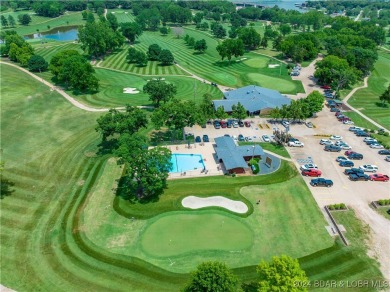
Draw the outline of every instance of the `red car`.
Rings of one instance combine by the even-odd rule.
[[[387,175],[379,174],[378,173],[370,175],[370,180],[373,181],[381,181],[385,182],[389,181],[389,176]]]
[[[244,121],[244,124],[246,127],[250,127],[251,125],[249,121]]]
[[[342,113],[340,112],[336,112],[335,115],[336,117],[340,115],[342,115]]]
[[[221,120],[220,125],[222,128],[227,128],[227,123],[223,121],[222,122]]]
[[[344,154],[347,156],[351,155],[351,154],[355,153],[355,151],[349,150],[347,150],[347,152],[346,150]]]
[[[337,119],[341,122],[350,121],[350,118],[346,117],[341,117],[343,118],[339,118]]]
[[[320,177],[322,174],[322,172],[320,170],[316,169],[307,169],[309,170],[304,170],[300,173],[304,176],[316,177]]]
[[[324,85],[320,87],[323,89],[329,89],[327,90],[331,89],[331,87],[327,85]]]

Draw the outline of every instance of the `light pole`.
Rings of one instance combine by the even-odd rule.
[[[252,161],[254,158],[254,153],[255,145],[252,145]]]

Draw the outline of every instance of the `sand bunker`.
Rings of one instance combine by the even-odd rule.
[[[203,198],[192,196],[187,196],[182,201],[182,205],[187,208],[193,209],[197,209],[207,207],[215,206],[224,208],[234,212],[243,214],[247,212],[248,208],[246,204],[240,201],[231,200],[221,196],[215,196],[211,197]]]
[[[280,64],[270,64],[269,63],[268,68],[275,68],[280,66]]]
[[[136,94],[140,92],[135,88],[123,88],[123,93],[134,94]]]

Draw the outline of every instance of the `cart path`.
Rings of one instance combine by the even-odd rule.
[[[62,89],[56,86],[40,77],[29,71],[21,67],[14,64],[8,62],[0,61],[0,64],[4,64],[18,69],[31,76],[40,82],[51,88],[52,90],[57,92],[60,94],[68,101],[73,105],[80,109],[91,112],[106,112],[110,110],[112,108],[96,108],[87,106],[81,103],[72,97],[68,94]],[[149,106],[138,106],[138,108],[153,108],[155,107]],[[114,109],[121,110],[125,109],[125,107],[117,107]]]

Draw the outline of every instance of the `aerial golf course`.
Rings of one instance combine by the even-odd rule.
[[[0,201],[1,237],[1,284],[17,291],[65,291],[180,291],[198,264],[210,260],[223,260],[245,284],[257,280],[256,267],[261,260],[270,260],[273,255],[285,254],[298,259],[310,280],[344,280],[381,279],[378,264],[366,255],[366,247],[358,243],[365,239],[364,228],[356,219],[352,211],[340,216],[340,221],[347,229],[353,225],[355,230],[348,239],[355,244],[346,247],[337,239],[332,239],[325,227],[327,223],[303,180],[291,162],[282,160],[280,168],[272,174],[255,176],[210,176],[169,180],[168,187],[158,200],[140,203],[117,192],[118,182],[124,170],[115,156],[100,152],[101,136],[95,131],[96,120],[102,113],[88,112],[74,106],[58,93],[22,71],[5,64],[0,64],[1,75],[2,157],[6,165],[2,177],[4,187]],[[101,85],[97,93],[82,93],[66,92],[83,104],[98,108],[107,108],[126,105],[151,106],[148,95],[142,92],[143,86],[152,78],[164,78],[167,82],[177,85],[177,99],[200,102],[206,92],[219,99],[223,92],[200,79],[211,81],[227,87],[238,87],[254,84],[278,90],[288,95],[303,92],[302,84],[289,78],[285,64],[270,57],[246,52],[243,57],[229,64],[221,62],[215,48],[219,42],[212,37],[189,26],[184,32],[197,38],[205,38],[209,48],[203,55],[195,54],[184,42],[173,35],[163,36],[156,32],[145,32],[134,45],[137,49],[146,50],[148,46],[156,42],[172,51],[179,66],[162,66],[155,61],[142,68],[126,62],[127,45],[93,65]],[[205,197],[220,196],[245,203],[248,208],[247,213],[239,214],[220,207],[211,207],[195,210],[183,207],[182,200],[189,196]],[[72,42],[50,42],[46,44],[34,43],[36,51],[48,61],[59,51],[65,49],[81,50],[80,44]],[[44,19],[36,17],[28,28],[18,26],[19,33],[31,33],[37,28],[44,29]],[[80,25],[79,13],[72,13],[51,21],[52,26],[74,21]],[[116,10],[119,22],[129,21],[133,17]],[[49,82],[54,77],[50,72],[35,74]],[[124,94],[124,87],[139,90],[137,94]],[[269,64],[279,64],[271,69]],[[202,78],[193,78],[191,73]]]

